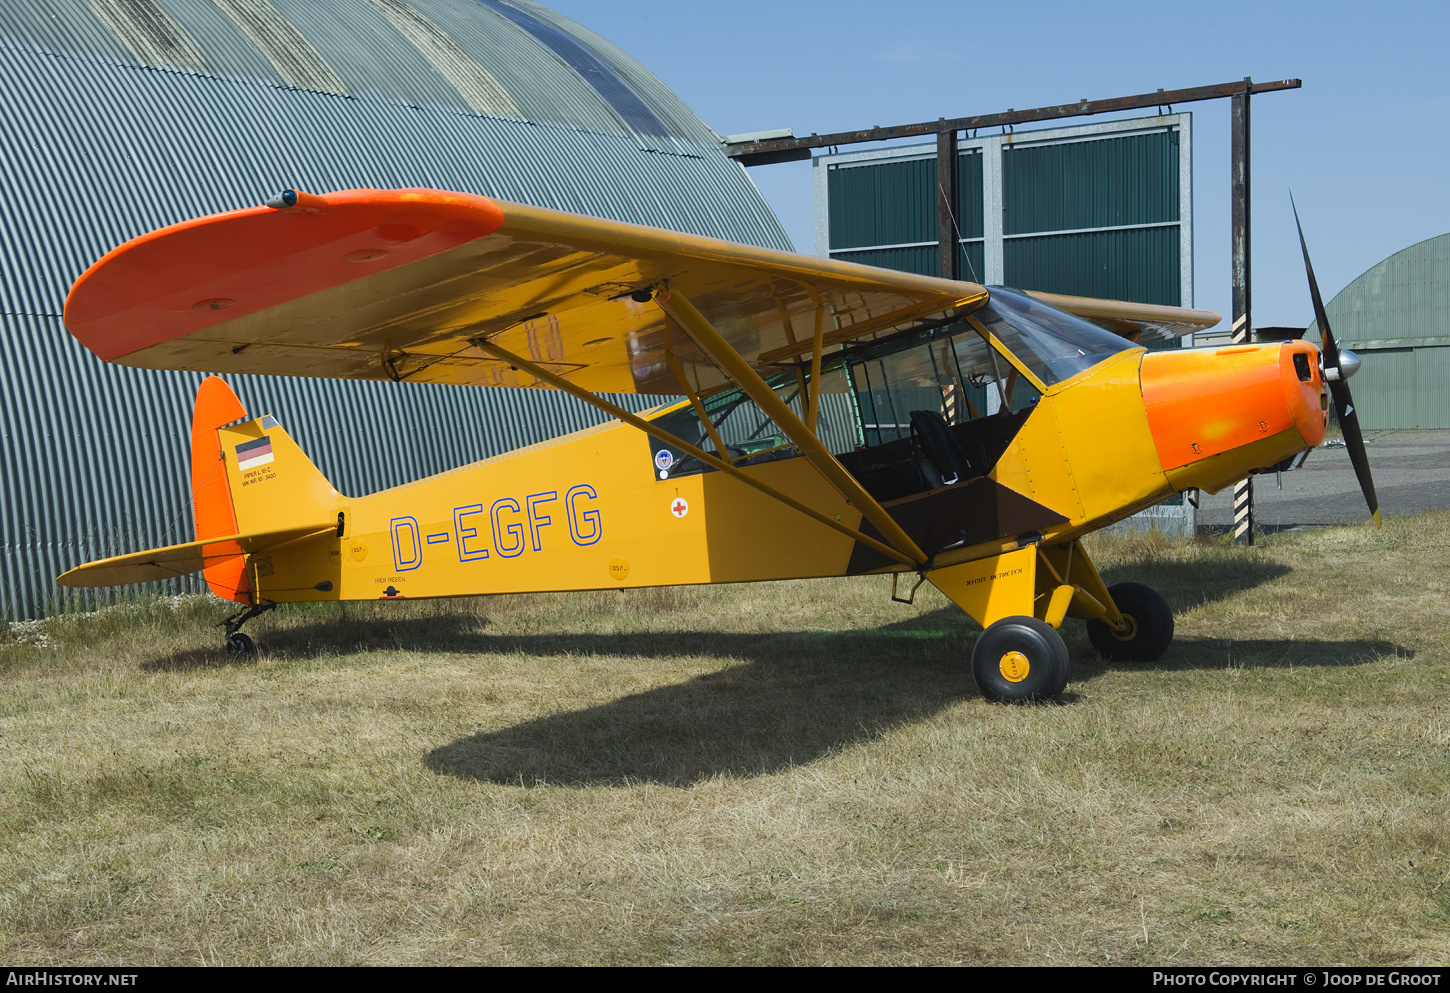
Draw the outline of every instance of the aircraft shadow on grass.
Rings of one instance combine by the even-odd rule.
[[[643,782],[682,787],[716,776],[756,776],[778,772],[882,736],[894,728],[922,721],[962,701],[979,697],[969,669],[970,632],[957,624],[951,607],[872,632],[755,635],[669,634],[572,639],[568,648],[554,640],[553,650],[660,656],[705,651],[744,660],[716,672],[578,710],[550,714],[495,731],[479,732],[426,754],[425,765],[441,774],[515,785],[620,785]],[[1392,655],[1413,654],[1389,642],[1368,640],[1299,642],[1186,639],[1160,661],[1148,664],[1104,662],[1080,639],[1072,677],[1079,690],[1111,668],[1194,669],[1349,666]],[[500,642],[532,653],[544,646],[502,637]],[[1069,705],[1081,697],[1069,691],[1054,704]],[[966,721],[985,719],[967,712]]]
[[[1177,614],[1240,594],[1288,575],[1294,570],[1280,563],[1253,561],[1150,561],[1130,562],[1102,567],[1101,576],[1109,586],[1126,581],[1142,582],[1154,587],[1168,600],[1173,611]]]
[[[608,656],[648,660],[706,655],[739,661],[695,679],[461,738],[424,755],[425,766],[440,774],[514,785],[620,785],[643,782],[682,787],[718,776],[760,776],[798,766],[922,720],[965,700],[979,698],[968,664],[976,629],[956,607],[944,607],[872,630],[745,633],[688,630],[610,634],[493,634],[486,616],[439,612],[437,616],[323,621],[273,629],[262,640],[266,656],[278,661],[383,650],[469,654],[523,654],[540,658]],[[1412,651],[1386,641],[1231,640],[1216,638],[1178,638],[1165,658],[1153,663],[1114,663],[1096,658],[1076,621],[1063,625],[1074,653],[1073,686],[1082,689],[1110,668],[1185,669],[1352,666],[1388,656],[1413,657]],[[1273,564],[1248,563],[1194,586],[1192,564],[1154,564],[1177,611],[1244,591],[1289,571]],[[219,650],[186,651],[142,664],[152,671],[206,668],[243,663]],[[1069,705],[1079,697],[1069,692],[1056,702]]]

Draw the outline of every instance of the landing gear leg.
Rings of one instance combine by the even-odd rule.
[[[1044,618],[1056,627],[1064,616],[1085,618],[1088,637],[1099,654],[1106,659],[1141,661],[1157,659],[1167,650],[1173,640],[1174,622],[1171,609],[1163,597],[1150,587],[1128,581],[1107,588],[1080,542],[1043,548],[1044,563],[1051,569],[1055,581],[1061,583],[1052,599],[1066,609],[1056,613],[1050,606]]]
[[[254,605],[225,619],[222,623],[226,631],[226,648],[235,655],[246,655],[255,652],[255,645],[250,636],[240,632],[241,626],[247,621],[276,607],[277,603],[269,601],[259,605]]]

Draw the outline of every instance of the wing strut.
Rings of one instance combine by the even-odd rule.
[[[663,289],[655,293],[655,300],[666,314],[685,330],[706,355],[769,416],[825,480],[865,516],[898,552],[891,557],[903,562],[902,554],[909,557],[906,564],[918,567],[926,563],[929,558],[902,528],[841,464],[812,431],[790,409],[681,292]]]
[[[667,346],[664,354],[667,362],[685,395],[689,400],[697,416],[715,446],[717,452],[728,455],[728,449],[707,412],[695,388],[689,381],[684,370],[671,350]]]
[[[472,340],[475,347],[596,408],[689,454],[703,463],[727,474],[751,487],[833,529],[905,565],[915,568],[926,556],[915,561],[896,549],[837,521],[744,472],[738,467],[688,443],[593,393],[481,337]]]
[[[813,341],[806,427],[812,434],[816,434],[819,409],[819,395],[825,318],[826,314],[825,306],[818,293],[807,287],[816,302]]]

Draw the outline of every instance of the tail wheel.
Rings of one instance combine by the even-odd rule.
[[[983,695],[998,702],[1022,702],[1056,697],[1065,689],[1069,676],[1069,653],[1060,633],[1046,623],[1031,616],[1015,616],[1002,619],[990,625],[978,639],[972,654],[973,676]]]
[[[226,640],[226,647],[232,653],[238,655],[248,655],[255,652],[255,645],[253,641],[247,634],[236,632],[229,635]]]
[[[1170,646],[1174,633],[1174,620],[1171,608],[1157,591],[1143,584],[1127,582],[1113,585],[1108,591],[1125,620],[1124,628],[1116,629],[1101,620],[1089,620],[1086,625],[1089,639],[1100,655],[1109,659],[1136,661],[1147,661],[1159,658]]]

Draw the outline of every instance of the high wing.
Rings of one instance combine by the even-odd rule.
[[[293,205],[250,208],[184,222],[132,240],[108,253],[77,280],[65,307],[65,324],[100,358],[138,367],[518,387],[545,383],[476,345],[481,340],[524,359],[586,391],[679,395],[683,385],[671,369],[671,356],[698,393],[727,384],[728,378],[648,298],[677,291],[694,305],[740,357],[761,375],[810,357],[819,319],[823,346],[832,346],[949,319],[979,307],[989,293],[983,286],[747,246],[458,193],[415,189],[347,191],[320,196],[287,191]],[[1206,312],[1044,296],[1094,310],[1090,318],[1134,340],[1209,326],[1218,318]]]
[[[1057,308],[1064,310],[1137,343],[1167,340],[1211,328],[1222,319],[1216,312],[1160,305],[1079,297],[1027,290],[1029,295]]]
[[[132,240],[109,253],[78,279],[66,304],[65,323],[73,334],[103,359],[141,367],[500,386],[533,386],[534,380],[474,347],[473,340],[486,339],[591,391],[680,394],[664,354],[670,349],[701,390],[725,383],[723,377],[644,295],[656,287],[678,288],[718,328],[735,351],[762,371],[764,353],[810,353],[819,306],[827,343],[861,337],[972,309],[987,297],[981,286],[778,252],[460,194],[426,190],[356,190],[319,196],[297,194],[297,206],[251,208],[186,222]]]

